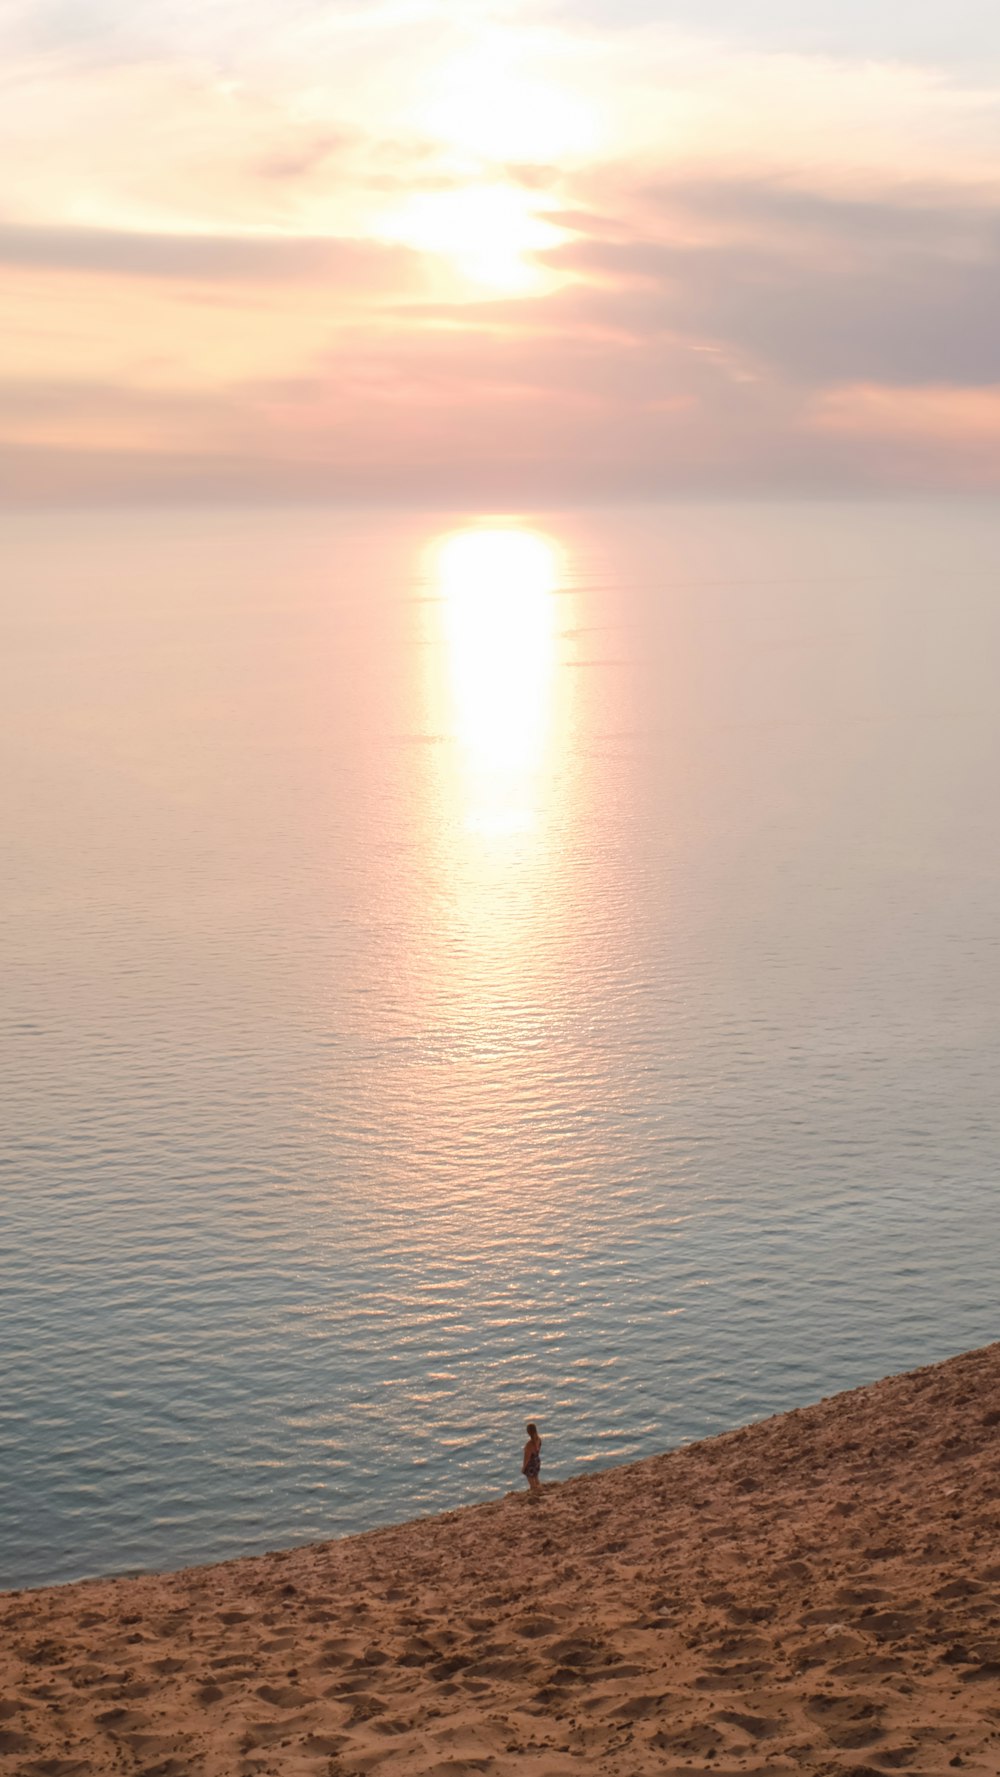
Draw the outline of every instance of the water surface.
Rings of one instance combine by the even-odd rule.
[[[524,1417],[541,1421],[549,1478],[628,1459],[981,1343],[996,1334],[1000,1040],[1000,700],[1000,522],[980,507],[754,505],[505,518],[216,512],[9,517],[2,520],[2,816],[7,858],[2,937],[5,1107],[0,1179],[0,1585],[186,1563],[335,1534],[496,1494],[516,1482]]]

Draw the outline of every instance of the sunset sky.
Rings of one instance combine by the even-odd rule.
[[[1,2],[0,260],[5,324],[0,337],[0,497],[7,503],[176,497],[549,503],[683,492],[979,490],[1000,482],[1000,7],[984,0],[532,0],[66,0]]]

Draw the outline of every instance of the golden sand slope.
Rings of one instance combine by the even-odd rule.
[[[42,1777],[123,1772],[155,1777],[240,1777],[245,1774],[484,1773],[775,1773],[1000,1772],[1000,1346],[995,1346],[643,1463],[549,1487],[534,1506],[519,1496],[351,1539],[165,1576],[88,1583],[0,1597],[0,1771]]]

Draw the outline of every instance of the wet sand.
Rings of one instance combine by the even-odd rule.
[[[537,1504],[521,1495],[343,1540],[166,1575],[92,1582],[0,1596],[0,1772],[36,1777],[139,1772],[145,1777],[329,1777],[374,1771],[404,1774],[625,1773],[880,1773],[1000,1773],[1000,1344],[634,1465],[546,1487]]]

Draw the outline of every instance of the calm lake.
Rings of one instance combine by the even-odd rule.
[[[0,1230],[0,1587],[202,1561],[343,1533],[499,1494],[518,1482],[524,1418],[541,1422],[547,1480],[634,1458],[985,1342],[1000,1332],[1000,695],[1000,518],[984,505],[700,505],[519,517],[301,511],[35,514],[0,519],[4,865]]]

